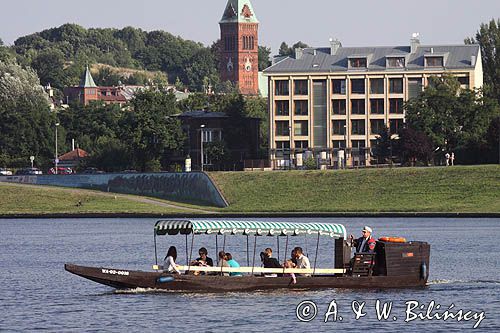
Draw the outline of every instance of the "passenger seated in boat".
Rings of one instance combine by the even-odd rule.
[[[301,247],[295,247],[294,249],[296,261],[297,261],[296,268],[304,269],[303,268],[309,269],[311,268],[309,259],[303,254],[303,251]],[[304,276],[310,276],[310,274],[299,274],[297,275]]]
[[[191,266],[213,267],[213,262],[212,258],[208,257],[208,253],[207,248],[203,247],[199,249],[199,255],[200,257],[195,260],[191,261]],[[202,272],[198,274],[204,275],[207,273],[203,272]]]
[[[292,250],[291,253],[291,259],[290,259],[295,266],[297,265],[297,261],[295,255],[295,250]]]
[[[285,273],[284,276],[287,277],[291,277],[290,285],[291,284],[296,284],[296,277],[294,273]],[[284,268],[295,268],[295,264],[289,259],[290,260],[286,260],[284,264]]]
[[[226,253],[223,251],[221,251],[218,253],[219,259],[218,267],[230,267],[226,259],[225,258]],[[229,273],[225,272],[221,272],[223,273],[219,273],[219,275],[228,276],[229,276]]]
[[[264,251],[262,256],[261,257],[263,264],[264,268],[282,268],[282,264],[281,266],[277,259],[272,257],[272,249],[270,248],[266,248]]]
[[[365,226],[362,230],[362,237],[356,239],[355,240],[353,235],[350,236],[351,240],[351,246],[355,247],[355,252],[358,253],[374,253],[376,242],[376,241],[372,236],[372,230],[369,226]]]
[[[226,253],[225,256],[225,258],[229,266],[233,268],[240,268],[240,267],[239,263],[235,260],[233,258],[231,254],[230,253]],[[243,274],[238,272],[232,272],[228,274],[231,276],[243,276]]]
[[[180,272],[177,267],[175,261],[177,257],[177,251],[175,246],[171,246],[168,250],[166,255],[164,259],[164,264],[163,266],[165,271],[169,273],[175,273],[180,274]]]

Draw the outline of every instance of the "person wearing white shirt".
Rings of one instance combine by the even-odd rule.
[[[296,264],[296,268],[304,268],[309,269],[311,268],[309,259],[303,254],[303,251],[301,247],[296,247],[294,250],[294,254],[297,262]],[[298,275],[305,276],[312,276],[309,274],[300,274]]]
[[[169,273],[175,273],[180,274],[182,273],[178,270],[176,262],[175,261],[177,257],[177,251],[175,246],[171,246],[168,250],[166,255],[164,259],[164,271],[168,272]]]

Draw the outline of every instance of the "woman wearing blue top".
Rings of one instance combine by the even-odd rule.
[[[225,258],[230,267],[235,268],[240,268],[240,267],[239,263],[235,261],[230,253],[226,253],[225,256]],[[243,276],[242,273],[236,272],[232,272],[231,271],[230,276]]]

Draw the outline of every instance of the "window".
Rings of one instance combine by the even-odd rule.
[[[370,99],[370,113],[373,114],[384,114],[384,99]]]
[[[462,87],[467,88],[469,88],[469,77],[467,76],[463,76],[465,77],[458,77],[457,79]]]
[[[404,126],[403,119],[390,119],[389,122],[390,126],[389,126],[391,135],[392,134],[395,134],[399,132],[403,127]]]
[[[308,95],[308,81],[306,80],[295,80],[294,83],[294,94],[297,95]]]
[[[333,140],[333,148],[336,149],[342,149],[346,148],[345,141],[343,140]]]
[[[356,94],[365,94],[365,80],[363,79],[351,79],[351,93]]]
[[[366,68],[367,66],[367,59],[365,58],[350,58],[349,61],[350,68]]]
[[[289,102],[287,101],[276,101],[275,104],[276,102],[275,112],[277,116],[288,116],[289,114]]]
[[[373,94],[384,94],[384,79],[370,79],[370,93]]]
[[[365,114],[365,100],[363,99],[355,99],[351,100],[351,114],[361,114],[359,115]]]
[[[352,148],[355,149],[365,148],[365,140],[354,140],[350,141],[352,142]]]
[[[352,120],[351,123],[351,134],[354,135],[365,135],[365,120]]]
[[[374,120],[370,120],[371,129],[370,133],[373,134],[379,134],[384,131],[385,131],[385,123],[383,119],[378,119]]]
[[[301,136],[307,136],[308,134],[308,121],[294,121],[294,135]]]
[[[303,150],[308,149],[308,141],[306,140],[301,140],[299,141],[294,141],[295,150],[296,149],[301,149]]]
[[[389,99],[390,104],[389,109],[389,113],[398,114],[402,114],[403,112],[403,99],[397,98],[393,98]]]
[[[346,123],[346,121],[344,120],[334,120],[332,123],[332,133],[335,135],[345,135]]]
[[[346,80],[344,79],[334,79],[333,78],[332,83],[333,94],[337,94],[344,95],[346,94]]]
[[[236,48],[236,36],[232,35],[230,36],[225,36],[224,39],[224,50],[227,51],[234,51]]]
[[[403,79],[401,78],[393,78],[389,79],[389,92],[395,94],[402,94],[403,92]]]
[[[212,142],[221,140],[221,134],[222,134],[220,130],[203,129],[202,132],[203,138],[203,142]]]
[[[410,99],[418,97],[422,91],[422,79],[420,78],[409,78],[408,81],[408,95]]]
[[[404,68],[405,66],[405,58],[403,57],[391,57],[387,58],[387,67],[390,68]]]
[[[294,101],[295,107],[294,115],[308,115],[308,101],[304,100],[296,100],[298,101]]]
[[[276,146],[277,157],[283,157],[284,152],[286,152],[287,156],[290,152],[290,142],[288,141],[277,141],[275,142]]]
[[[442,56],[437,56],[431,57],[433,56],[427,56],[429,57],[425,57],[425,66],[428,67],[443,67],[444,60]]]
[[[289,128],[289,122],[287,121],[276,121],[276,136],[289,136],[290,133]]]
[[[333,114],[338,115],[345,115],[346,113],[346,100],[332,100],[332,110]]]
[[[287,80],[279,80],[275,81],[275,95],[280,96],[288,96],[289,94],[289,81]]]
[[[254,37],[252,36],[243,36],[243,49],[246,50],[253,50],[254,48]]]

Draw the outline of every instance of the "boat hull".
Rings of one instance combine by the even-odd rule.
[[[149,272],[99,267],[88,267],[70,264],[66,264],[65,269],[69,272],[101,284],[118,289],[132,289],[139,288],[156,289],[183,292],[224,292],[281,289],[321,289],[338,288],[357,289],[361,288],[372,289],[401,288],[420,288],[426,286],[426,279],[413,276],[370,276],[362,277],[340,276],[317,276],[311,277],[297,276],[297,283],[292,285],[290,277],[273,277],[251,276],[233,277],[229,276],[189,275],[170,274],[159,272]]]

